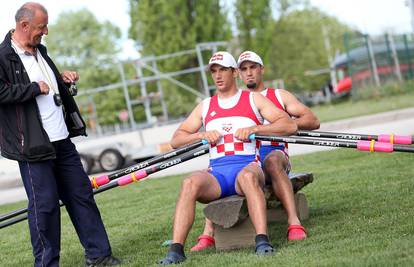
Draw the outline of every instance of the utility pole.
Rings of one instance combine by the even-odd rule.
[[[329,65],[330,71],[330,76],[332,88],[336,88],[337,84],[336,73],[336,71],[331,53],[331,47],[328,33],[326,28],[325,25],[322,25],[322,32],[324,40],[324,45],[327,53],[327,57]],[[331,92],[325,88],[328,102],[332,101],[331,100]]]
[[[406,0],[405,5],[409,7],[410,11],[411,19],[411,25],[413,33],[414,31],[414,0]]]
[[[414,32],[414,0],[408,0],[411,2],[409,2],[411,17],[411,24],[413,32]]]

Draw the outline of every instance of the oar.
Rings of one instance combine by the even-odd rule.
[[[334,147],[355,148],[361,151],[380,152],[403,152],[414,153],[414,147],[405,145],[395,145],[388,143],[376,142],[375,140],[367,141],[358,141],[340,140],[317,138],[312,138],[296,136],[273,136],[257,135],[253,134],[248,137],[252,140],[255,139],[257,140],[281,142],[310,145],[325,146]]]
[[[203,145],[207,144],[207,140],[202,140],[176,149],[166,153],[156,156],[141,163],[137,164],[131,166],[121,170],[113,173],[109,175],[102,175],[98,177],[92,177],[91,182],[93,188],[98,188],[103,185],[109,183],[110,181],[126,175],[132,173],[136,171],[152,165],[163,161],[170,158],[177,156],[192,150]]]
[[[153,173],[163,170],[181,163],[205,154],[209,151],[208,146],[204,146],[197,148],[193,151],[189,152],[177,157],[170,160],[158,163],[143,170],[140,170],[129,174],[104,185],[97,189],[93,189],[93,194],[97,194],[119,186],[123,186],[128,184],[142,179]],[[0,229],[14,224],[27,219],[27,213],[27,208],[25,209],[19,209],[18,211],[24,210],[24,212],[14,215],[15,218],[9,220],[4,222],[0,223]],[[16,216],[25,212],[26,212],[24,215],[17,217]],[[63,203],[60,203],[60,207],[64,205]],[[10,213],[11,214],[17,211]]]
[[[4,221],[11,218],[15,217],[19,215],[27,212],[27,208],[22,208],[18,209],[7,214],[1,215],[0,218],[0,222]]]
[[[92,177],[91,182],[93,188],[98,188],[102,185],[106,184],[110,181],[134,172],[136,171],[152,165],[185,153],[208,143],[205,139],[176,149],[160,155],[156,156],[141,163],[137,164],[131,166],[121,170],[113,173],[109,175],[104,175],[97,177]],[[0,222],[4,221],[27,212],[27,208],[22,208],[0,216]]]
[[[209,150],[208,146],[203,146],[191,152],[186,153],[181,156],[175,158],[170,160],[158,163],[145,169],[133,172],[114,181],[104,185],[94,191],[95,194],[120,186],[124,186],[131,183],[145,178],[149,175],[154,173],[171,167],[202,155],[206,154]]]
[[[355,140],[365,140],[369,141],[373,140],[386,143],[397,144],[409,145],[413,144],[413,136],[403,135],[387,134],[377,135],[356,134],[350,133],[324,132],[320,131],[311,131],[299,130],[296,135],[301,136],[313,137],[332,138],[336,139]]]

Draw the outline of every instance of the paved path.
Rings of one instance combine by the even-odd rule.
[[[384,134],[395,133],[401,135],[414,135],[414,108],[405,109],[366,116],[321,124],[321,131],[343,132],[348,133],[373,134]],[[16,162],[3,159],[0,162],[0,204],[10,203],[26,199],[25,193],[20,180],[18,169]],[[200,157],[151,175],[152,179],[153,178],[186,173],[207,167],[208,163],[208,156],[205,155]],[[289,151],[291,155],[297,155],[335,149],[336,148],[305,145],[301,145],[289,144]]]

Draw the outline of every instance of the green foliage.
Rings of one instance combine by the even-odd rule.
[[[335,51],[342,50],[342,39],[340,38],[349,28],[340,23],[336,18],[327,15],[315,8],[309,8],[302,10],[295,10],[281,17],[275,24],[272,34],[272,48],[269,53],[269,59],[266,66],[268,70],[266,78],[276,77],[284,79],[286,88],[296,91],[300,91],[319,90],[321,86],[325,84],[328,79],[328,74],[317,76],[305,76],[304,71],[329,67],[327,52],[324,45],[324,40],[322,32],[322,26],[326,27],[331,45],[331,54]]]
[[[130,0],[130,7],[131,23],[132,27],[129,30],[129,36],[138,42],[141,49],[142,56],[159,55],[178,52],[184,50],[194,49],[195,44],[203,42],[228,40],[230,36],[230,27],[225,15],[225,10],[220,4],[220,0],[197,0],[188,1],[174,0],[169,1],[157,0]],[[173,116],[177,116],[185,114],[194,106],[195,100],[195,96],[168,82],[165,81],[162,83],[166,97],[169,113]],[[196,53],[189,55],[185,55],[157,62],[160,72],[175,71],[198,66]],[[190,75],[183,77],[173,77],[193,88],[200,88],[201,86],[199,75]],[[205,55],[204,62],[211,55]]]
[[[46,37],[46,42],[49,52],[56,58],[56,62],[60,68],[74,68],[79,71],[82,78],[79,82],[82,88],[98,86],[114,80],[107,77],[106,74],[113,72],[113,67],[111,63],[113,59],[119,51],[117,43],[121,34],[119,28],[108,22],[100,23],[90,10],[84,9],[77,11],[69,11],[61,13],[55,24],[49,26],[50,34]]]
[[[338,20],[323,13],[318,9],[310,7],[308,1],[300,0],[284,0],[276,1],[266,0],[254,1],[236,0],[235,7],[235,12],[239,45],[240,50],[251,50],[257,52],[262,58],[266,67],[265,80],[283,79],[288,90],[301,91],[319,90],[329,78],[327,74],[309,77],[304,75],[304,71],[329,67],[328,58],[322,33],[322,26],[326,27],[331,44],[331,56],[337,51],[342,49],[342,34],[350,29],[342,24]],[[278,14],[273,16],[272,12]]]
[[[294,91],[317,90],[327,81],[329,75],[313,76],[304,76],[304,71],[328,67],[328,62],[322,35],[322,25],[326,26],[331,43],[331,54],[343,49],[342,34],[350,29],[334,18],[326,15],[317,9],[311,8],[307,0],[233,0],[234,9],[228,7],[228,3],[221,0],[130,0],[131,26],[129,30],[129,37],[135,40],[142,56],[160,55],[192,49],[199,43],[215,41],[229,41],[229,46],[233,51],[252,50],[260,54],[266,66],[265,80],[283,79],[287,88]],[[81,79],[78,84],[80,91],[122,81],[114,61],[119,50],[118,43],[120,36],[120,29],[108,22],[99,22],[90,11],[84,9],[77,11],[70,11],[62,13],[56,23],[50,26],[50,34],[46,40],[49,51],[61,69],[74,69],[80,73]],[[100,124],[119,123],[118,112],[126,107],[122,88],[108,92],[101,92],[93,96]],[[192,94],[166,80],[161,80],[170,117],[178,117],[187,114],[195,105],[196,97]],[[195,53],[165,60],[157,61],[157,67],[160,72],[170,72],[198,66],[198,61]],[[173,77],[185,84],[201,92],[202,83],[199,73]],[[136,121],[140,122],[146,119],[142,106],[134,106],[133,110]],[[129,92],[132,100],[141,99],[140,85],[130,86]],[[129,64],[125,69],[127,81],[137,77],[133,64]],[[151,102],[151,112],[156,116],[162,115],[160,103]],[[147,87],[148,94],[157,91],[156,82],[148,82]],[[202,56],[205,64],[211,55],[211,51],[205,51]],[[79,96],[79,101],[88,106],[88,99]],[[144,76],[153,76],[153,72],[144,69]]]
[[[271,5],[271,0],[237,0],[235,4],[236,8],[235,14],[237,22],[237,27],[239,35],[239,44],[243,51],[246,50],[252,50],[259,54],[263,59],[267,59],[269,51],[272,47],[271,39],[272,40],[271,32],[274,25],[272,17]]]
[[[117,53],[120,51],[118,43],[121,36],[120,29],[109,22],[99,22],[92,12],[86,9],[82,9],[77,11],[69,11],[61,13],[55,24],[49,26],[50,33],[47,37],[46,41],[49,52],[55,60],[61,70],[65,69],[76,70],[80,75],[80,79],[78,83],[79,92],[89,89],[120,81],[119,71],[114,63]],[[118,122],[117,112],[126,106],[121,89],[114,91],[110,91],[102,92],[93,96],[95,102],[100,124],[110,124]],[[87,106],[91,104],[84,98],[80,97],[81,110],[88,110]],[[85,114],[86,117],[91,114]]]

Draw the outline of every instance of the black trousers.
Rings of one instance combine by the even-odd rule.
[[[38,162],[19,162],[20,171],[28,198],[28,219],[32,246],[35,259],[35,266],[59,266],[60,236],[61,229],[59,199],[64,203],[81,243],[85,250],[85,257],[94,258],[111,254],[111,247],[100,214],[93,197],[92,188],[88,177],[82,167],[79,155],[70,139],[53,142],[56,152],[56,159]]]

